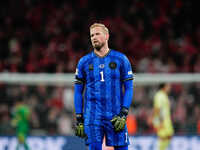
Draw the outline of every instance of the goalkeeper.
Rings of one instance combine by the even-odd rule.
[[[25,105],[24,100],[22,98],[18,98],[20,99],[17,99],[16,105],[15,105],[13,113],[13,117],[11,121],[11,125],[16,129],[16,133],[18,142],[16,149],[17,150],[21,149],[19,148],[24,146],[25,150],[29,150],[28,144],[27,144],[26,140],[28,133],[29,129],[29,125],[30,111],[29,107]]]
[[[96,23],[90,26],[90,37],[93,48],[93,51],[88,54],[80,59],[78,63],[75,75],[75,86],[74,99],[77,123],[75,131],[76,135],[80,137],[85,138],[87,146],[89,144],[89,150],[102,150],[102,146],[104,135],[105,137],[107,146],[113,146],[115,150],[128,150],[129,141],[127,129],[126,124],[126,118],[128,114],[128,110],[132,101],[133,91],[133,77],[132,68],[128,59],[125,55],[112,49],[108,48],[109,31],[105,25],[98,23]],[[84,98],[82,97],[84,92]]]

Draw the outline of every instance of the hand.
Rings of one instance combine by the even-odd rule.
[[[85,137],[84,128],[84,127],[83,123],[78,123],[80,124],[77,124],[75,131],[75,135],[80,137],[83,138]]]
[[[120,132],[120,131],[124,130],[126,122],[126,118],[118,116],[115,116],[111,121],[112,125],[113,123],[114,129],[116,132]]]
[[[76,115],[77,123],[75,129],[75,135],[78,136],[82,138],[86,137],[86,133],[85,135],[84,130],[83,118],[82,114],[78,114]]]
[[[113,123],[114,129],[116,132],[120,132],[120,131],[124,130],[126,123],[126,118],[128,114],[128,109],[124,107],[123,106],[119,114],[119,115],[113,117],[113,119],[111,121],[112,125]]]

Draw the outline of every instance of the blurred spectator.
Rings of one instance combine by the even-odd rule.
[[[62,113],[59,118],[58,121],[58,134],[62,135],[66,135],[73,134],[72,125],[72,123],[71,116],[68,116],[72,114]]]
[[[1,121],[0,130],[0,135],[6,135],[4,134],[12,135],[10,134],[14,133],[14,131],[11,126],[11,121],[10,123],[11,118],[9,114],[9,107],[5,104],[1,105],[0,106],[0,123]]]
[[[133,109],[131,112],[131,108],[127,117],[127,126],[129,135],[135,135],[137,132],[137,121],[135,115],[133,113]]]

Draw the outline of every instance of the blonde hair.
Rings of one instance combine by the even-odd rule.
[[[101,27],[105,33],[106,32],[108,34],[109,34],[109,30],[108,29],[104,24],[100,23],[95,23],[90,26],[90,30],[93,28],[97,27]]]

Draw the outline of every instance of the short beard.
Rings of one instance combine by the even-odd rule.
[[[103,43],[100,45],[92,46],[98,51],[102,50],[101,49],[104,45]]]
[[[100,51],[101,47],[102,46],[98,46],[94,47],[97,51]]]

